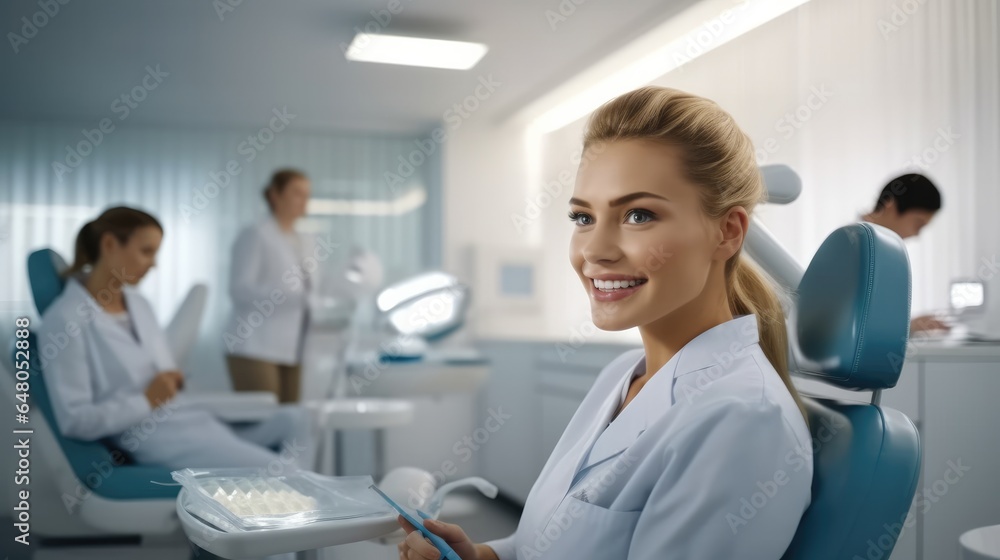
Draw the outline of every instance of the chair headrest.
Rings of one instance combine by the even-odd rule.
[[[43,314],[46,310],[62,291],[65,285],[65,279],[60,275],[67,267],[66,261],[57,253],[50,249],[42,249],[34,252],[29,255],[27,264],[29,281],[34,301],[39,314]]]
[[[906,250],[900,237],[889,229],[869,223],[858,223],[836,229],[822,244],[805,272],[799,287],[796,321],[798,350],[796,358],[799,373],[818,377],[829,383],[848,389],[871,390],[894,387],[898,380],[905,355],[909,328],[910,298],[910,268]]]

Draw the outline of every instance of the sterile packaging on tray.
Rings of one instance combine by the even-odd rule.
[[[295,470],[279,476],[262,475],[257,468],[226,468],[222,469],[185,469],[171,472],[171,476],[188,491],[184,508],[227,531],[247,531],[288,527],[317,522],[384,514],[392,511],[382,499],[368,487],[374,482],[370,476],[352,476],[328,477],[307,471]]]

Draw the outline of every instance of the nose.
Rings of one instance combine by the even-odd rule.
[[[587,233],[586,237],[581,246],[582,257],[588,262],[596,264],[608,264],[616,262],[621,259],[623,255],[616,232],[605,229],[597,228],[592,231]]]

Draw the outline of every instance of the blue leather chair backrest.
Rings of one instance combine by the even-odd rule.
[[[919,475],[921,450],[918,434],[912,422],[901,412],[871,404],[804,398],[813,438],[814,471],[812,501],[783,560],[836,560],[889,558],[912,502]],[[839,228],[826,239],[808,267],[798,288],[797,323],[799,375],[807,375],[847,389],[883,389],[895,386],[900,374],[908,336],[910,292],[909,262],[901,239],[893,232],[866,222]]]
[[[60,275],[67,267],[66,261],[57,253],[50,249],[41,249],[30,254],[28,258],[28,273],[33,297],[38,312],[41,316],[62,291],[65,285],[65,279]]]
[[[15,352],[15,366],[29,365],[31,373],[31,401],[35,410],[40,410],[78,479],[92,492],[105,498],[123,500],[173,498],[179,493],[179,487],[151,484],[150,480],[172,483],[169,470],[161,467],[127,464],[127,457],[120,451],[110,449],[100,441],[84,441],[65,437],[60,433],[46,386],[46,379],[42,373],[39,354],[43,349],[33,332],[30,335],[30,347],[35,349],[28,364],[18,360]],[[60,294],[66,282],[59,275],[67,266],[60,255],[50,249],[34,251],[28,258],[29,281],[36,306],[40,316]],[[81,488],[80,496],[67,497],[70,502],[74,499],[84,499],[87,493]]]
[[[849,389],[882,389],[894,387],[900,374],[908,338],[910,297],[910,270],[907,254],[901,239],[890,230],[867,222],[839,228],[828,237],[817,252],[805,273],[798,289],[798,366],[800,374],[817,377],[828,383]]]

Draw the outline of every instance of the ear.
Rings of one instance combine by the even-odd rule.
[[[107,255],[120,248],[121,245],[112,233],[106,232],[101,235],[100,244],[100,250],[102,255]]]
[[[749,216],[745,208],[741,206],[734,206],[719,220],[719,228],[721,239],[716,249],[715,258],[722,261],[727,261],[740,251],[746,236],[749,226]]]

